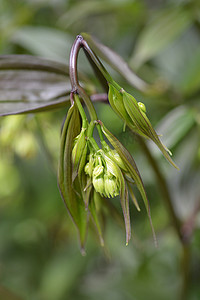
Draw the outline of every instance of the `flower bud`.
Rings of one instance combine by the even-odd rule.
[[[109,91],[108,96],[109,102],[114,111],[123,119],[129,119],[129,117],[126,111],[123,101],[123,97],[120,91],[117,90],[115,86],[110,83],[109,86]]]
[[[89,156],[89,160],[87,164],[85,166],[85,173],[91,177],[92,177],[92,175],[94,167],[94,158],[92,153],[90,153]]]
[[[97,177],[101,175],[103,173],[104,167],[102,165],[98,165],[94,168],[93,173],[93,177]]]
[[[72,151],[72,161],[74,165],[77,165],[80,160],[81,156],[82,156],[83,150],[85,146],[86,142],[85,137],[85,130],[83,127],[80,133],[74,140],[74,145]]]
[[[140,109],[143,113],[146,113],[146,105],[145,107],[144,103],[140,102],[138,102],[138,105]]]
[[[119,195],[120,190],[119,188],[119,184],[117,184],[117,181],[115,177],[114,176],[110,176],[106,175],[104,177],[105,193],[106,197],[110,198],[111,197],[113,198],[114,197],[118,195]]]
[[[98,176],[100,177],[93,177],[93,182],[92,180],[94,188],[96,191],[97,192],[101,194],[102,195],[104,195],[104,180],[103,176]]]
[[[117,164],[122,170],[127,171],[126,167],[125,166],[123,161],[120,156],[116,150],[111,150],[111,154],[114,160]]]

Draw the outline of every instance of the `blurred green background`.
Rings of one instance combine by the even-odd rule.
[[[200,6],[199,0],[138,1],[122,0],[48,0],[0,0],[0,54],[29,54],[68,63],[70,48],[77,34],[81,32],[88,32],[122,56],[139,76],[149,83],[154,84],[160,91],[159,96],[148,96],[138,92],[116,73],[111,71],[114,78],[140,101],[145,103],[149,117],[166,146],[172,150],[174,159],[180,168],[179,172],[169,165],[150,142],[149,146],[166,180],[168,189],[175,211],[183,224],[183,228],[189,237],[187,245],[181,244],[173,227],[161,188],[149,163],[134,137],[129,130],[122,132],[123,125],[108,105],[101,103],[95,104],[99,117],[132,153],[139,167],[149,199],[159,247],[155,248],[144,206],[140,214],[131,206],[131,213],[133,236],[129,246],[125,247],[125,230],[108,213],[105,231],[105,249],[101,248],[94,234],[90,230],[86,250],[86,256],[82,257],[79,250],[76,231],[63,205],[57,186],[56,170],[59,151],[60,130],[67,108],[53,112],[5,117],[0,118],[0,300],[64,300],[68,299],[107,300],[156,300],[183,299],[196,300],[200,299],[200,150]],[[80,57],[80,70],[96,83],[94,76],[87,62]]]

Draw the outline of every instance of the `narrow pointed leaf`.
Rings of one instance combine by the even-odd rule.
[[[98,121],[100,124],[105,135],[113,147],[115,148],[122,159],[127,169],[134,181],[143,199],[147,212],[154,240],[156,246],[157,242],[155,233],[152,221],[151,216],[150,208],[148,200],[140,174],[135,162],[133,158],[126,148],[122,145],[118,139],[105,127],[101,121]]]
[[[133,202],[138,211],[140,211],[140,208],[137,200],[134,194],[130,184],[127,182],[127,183],[129,190],[130,195]]]
[[[92,220],[96,228],[99,238],[101,246],[104,246],[104,241],[101,227],[97,210],[96,205],[96,201],[99,201],[98,197],[99,198],[101,198],[100,194],[98,193],[93,189],[92,193],[91,194],[91,201],[90,199],[89,209],[91,213]]]
[[[120,200],[123,213],[124,217],[126,232],[126,244],[127,246],[131,237],[131,233],[130,218],[129,207],[128,192],[126,184],[122,174],[121,172],[120,181],[121,188],[120,195]]]
[[[88,212],[86,212],[84,203],[82,197],[77,195],[81,195],[79,185],[75,183],[77,190],[76,194],[72,182],[72,147],[74,139],[80,132],[80,122],[78,121],[80,117],[78,110],[75,104],[70,108],[66,121],[63,128],[61,140],[61,147],[58,177],[58,182],[60,190],[62,197],[67,209],[73,220],[78,230],[81,248],[83,252],[87,234],[88,218]]]
[[[126,148],[122,145],[118,139],[104,126],[102,122],[100,122],[100,124],[105,135],[108,139],[109,141],[116,150],[122,159],[128,171],[135,182],[141,194],[145,204],[147,210],[148,212],[149,206],[146,194],[144,187],[139,171],[133,158]]]
[[[131,65],[134,67],[139,67],[145,62],[153,57],[157,54],[164,48],[166,47],[182,33],[191,23],[192,17],[191,19],[191,14],[190,10],[183,7],[177,5],[176,7],[169,8],[162,11],[157,14],[153,14],[154,18],[148,22],[139,36],[131,61]]]

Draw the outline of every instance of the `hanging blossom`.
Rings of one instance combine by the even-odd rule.
[[[129,208],[129,194],[137,210],[141,210],[133,192],[133,186],[137,187],[141,195],[146,207],[150,221],[151,223],[150,210],[149,205],[142,180],[134,159],[124,146],[119,141],[104,125],[101,121],[84,122],[83,128],[79,111],[75,101],[68,112],[62,133],[59,172],[59,184],[60,190],[68,210],[78,230],[82,249],[84,249],[85,243],[87,236],[89,220],[92,220],[100,239],[101,245],[104,245],[102,230],[102,220],[103,206],[105,203],[105,199],[113,198],[119,196],[120,201],[124,217],[126,232],[126,242],[127,246],[131,236],[131,230]],[[113,148],[111,149],[104,139],[101,139],[101,146],[100,148],[91,133],[91,129],[94,125],[100,128],[103,134],[108,140]]]

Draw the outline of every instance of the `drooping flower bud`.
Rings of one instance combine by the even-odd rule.
[[[102,165],[98,165],[94,168],[93,172],[93,176],[96,177],[100,176],[103,172],[104,171],[104,167]]]
[[[103,196],[105,195],[104,184],[104,178],[101,174],[100,176],[96,177],[98,176],[93,176],[93,178],[92,182],[95,190]]]
[[[91,177],[92,177],[92,175],[94,167],[94,157],[93,153],[90,153],[89,156],[89,160],[87,164],[85,166],[85,173]]]
[[[125,166],[123,161],[120,156],[116,150],[112,150],[107,154],[109,155],[111,154],[114,160],[122,170],[127,171],[126,167]]]
[[[118,182],[116,178],[117,177],[115,177],[111,175],[106,174],[104,177],[105,190],[105,194],[108,198],[112,197],[112,198],[119,195],[120,191],[120,187]]]
[[[80,133],[74,140],[74,142],[72,152],[72,161],[74,165],[77,165],[80,160],[81,157],[86,143],[85,134],[86,129],[84,128],[82,128]]]

